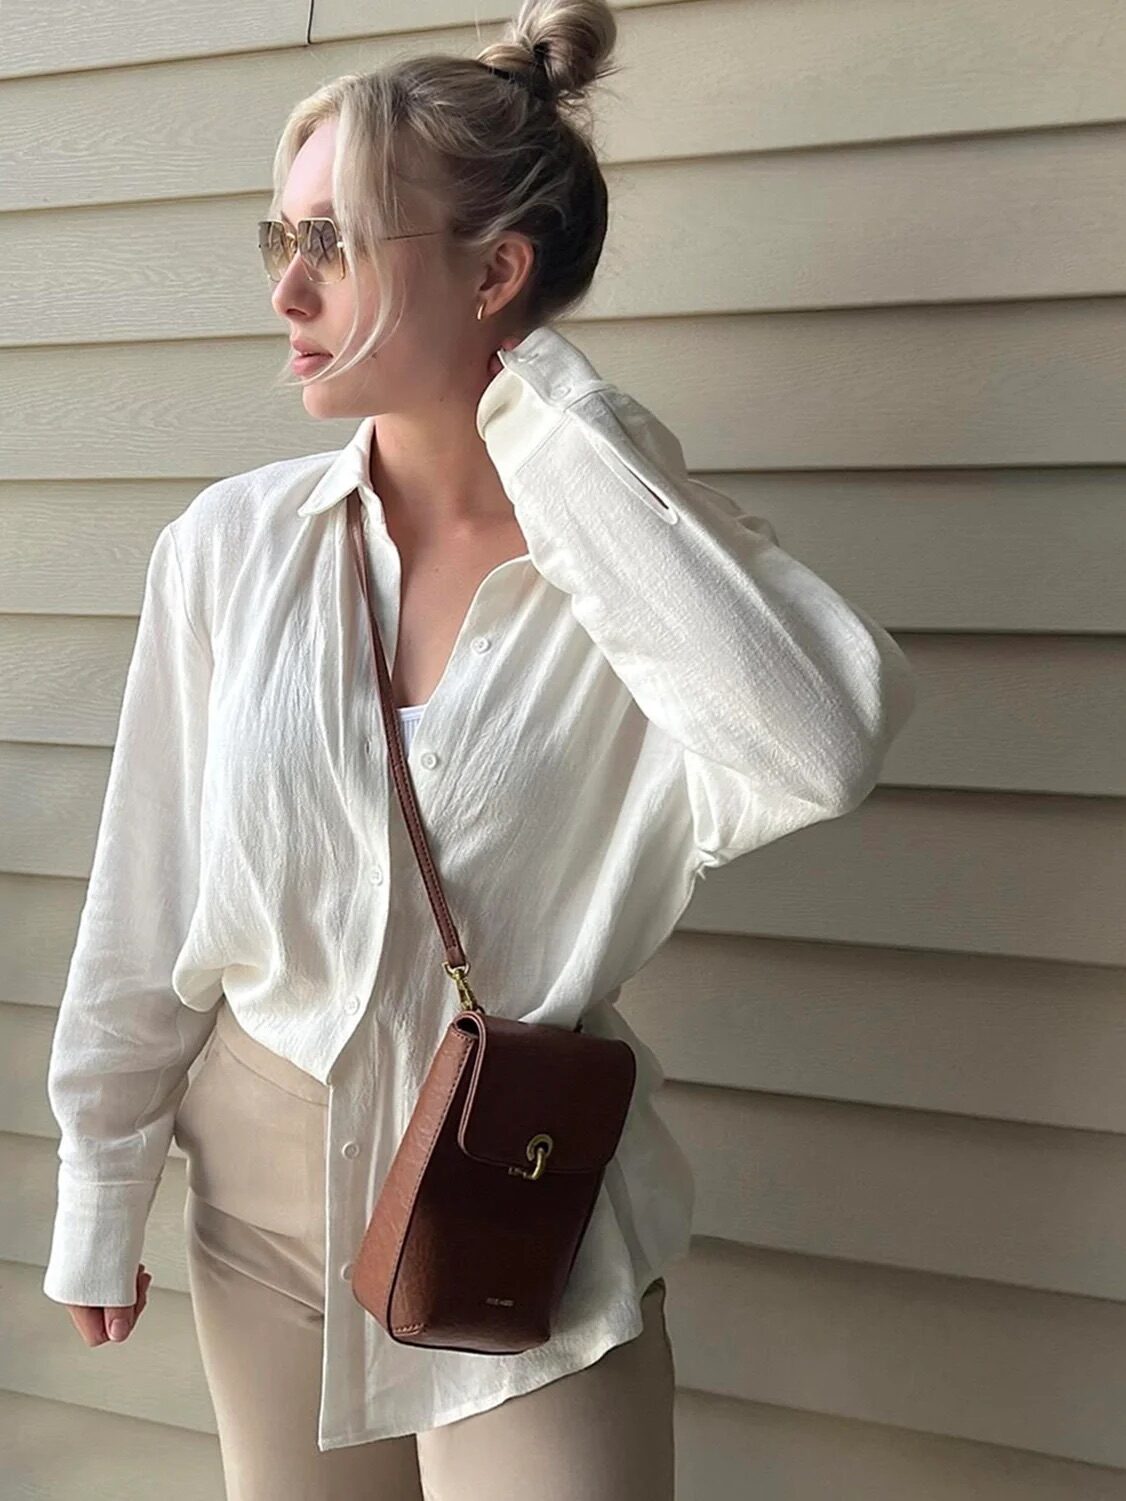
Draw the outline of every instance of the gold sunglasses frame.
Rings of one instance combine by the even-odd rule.
[[[308,278],[317,285],[335,285],[347,277],[347,244],[334,220],[329,216],[315,216],[298,221],[293,230],[283,220],[269,220],[257,221],[259,254],[263,252],[263,232],[267,229],[279,229],[283,236],[283,242],[289,250],[286,265],[287,271],[299,249],[298,237],[304,225],[327,223],[332,225],[341,257],[341,276],[327,279]],[[380,237],[384,240],[394,240],[440,234],[442,230],[435,230]],[[282,277],[275,277],[263,266],[264,271],[271,285],[278,285]]]

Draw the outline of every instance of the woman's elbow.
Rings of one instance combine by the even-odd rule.
[[[864,802],[876,786],[891,746],[913,714],[918,698],[917,678],[905,655],[889,636],[889,648],[882,652],[874,696],[867,700],[867,712],[860,714],[854,705],[850,717],[855,730],[843,743],[844,754],[836,759],[824,790],[824,804],[833,817],[848,813]]]

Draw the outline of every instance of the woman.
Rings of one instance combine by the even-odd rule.
[[[276,154],[274,205],[259,238],[310,415],[363,419],[346,448],[272,464],[212,484],[156,539],[85,904],[56,1029],[48,1084],[61,1133],[58,1208],[45,1287],[91,1345],[126,1336],[146,1305],[143,1230],[173,1135],[188,1155],[186,1222],[193,1308],[230,1498],[417,1497],[449,1501],[656,1501],[673,1496],[673,1360],[664,1320],[664,1270],[689,1248],[693,1187],[686,1160],[652,1107],[662,1070],[612,1003],[673,929],[702,874],[801,827],[848,812],[866,797],[914,699],[912,673],[889,635],[778,546],[772,527],[688,475],[676,437],[549,326],[588,291],[606,232],[606,186],[577,112],[588,85],[608,72],[616,25],[601,0],[523,5],[507,37],[473,60],[428,55],[332,82],[293,111]],[[639,1059],[631,1108],[546,1345],[510,1357],[410,1348],[390,1339],[353,1297],[348,1278],[377,1194],[455,1000],[389,772],[363,606],[346,546],[345,498],[359,490],[378,619],[427,834],[487,1011],[627,1039]]]

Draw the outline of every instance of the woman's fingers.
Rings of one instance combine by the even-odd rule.
[[[72,1322],[87,1345],[92,1348],[103,1343],[107,1340],[104,1322],[104,1310],[100,1307],[94,1307],[75,1305],[67,1305]]]
[[[116,1343],[123,1342],[131,1333],[135,1317],[136,1305],[129,1307],[106,1307],[104,1311],[104,1326],[109,1339]]]
[[[106,1308],[105,1313],[105,1329],[111,1341],[121,1342],[130,1335],[147,1301],[147,1290],[152,1279],[142,1262],[137,1269],[136,1288],[137,1295],[134,1305],[130,1308]]]
[[[88,1346],[95,1347],[107,1342],[119,1343],[129,1336],[147,1302],[147,1294],[152,1278],[142,1262],[138,1268],[136,1283],[137,1299],[132,1308],[66,1305],[73,1324]]]

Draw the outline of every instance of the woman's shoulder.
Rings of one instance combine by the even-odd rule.
[[[297,510],[339,451],[334,450],[275,461],[215,480],[198,492],[180,514],[167,524],[186,592],[208,620],[216,620],[216,607],[227,592],[224,583],[251,558],[258,558],[268,567],[275,547],[287,547],[287,530],[300,526]]]
[[[179,540],[222,532],[240,533],[288,515],[296,516],[297,510],[320,476],[336,457],[339,450],[326,451],[274,461],[216,480],[197,493],[174,523]]]

